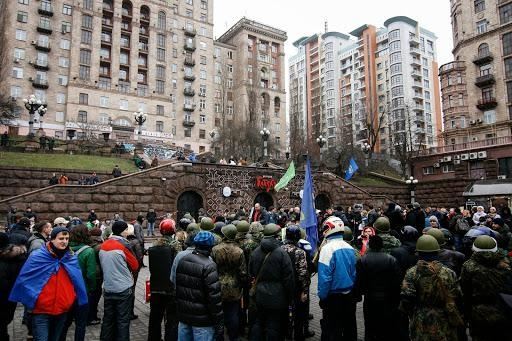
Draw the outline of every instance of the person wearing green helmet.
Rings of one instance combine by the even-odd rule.
[[[375,230],[376,235],[378,235],[382,238],[383,242],[383,251],[389,254],[392,254],[393,250],[401,246],[401,242],[395,237],[390,234],[391,227],[390,220],[386,217],[380,217],[374,222],[373,226]]]
[[[461,293],[455,272],[444,266],[437,260],[440,247],[436,239],[430,235],[422,235],[415,244],[419,259],[416,265],[408,270],[403,281],[401,292],[400,310],[409,316],[410,339],[414,341],[427,340],[458,340],[458,329],[465,325],[457,305],[461,298]]]
[[[510,339],[509,321],[504,307],[500,302],[500,293],[511,293],[506,290],[507,277],[510,278],[511,271],[511,267],[509,259],[501,254],[498,250],[497,240],[489,236],[483,235],[477,237],[474,242],[472,247],[473,253],[468,261],[463,264],[460,281],[464,299],[465,315],[469,323],[470,334],[474,340],[506,340]]]
[[[433,236],[437,240],[439,245],[441,249],[438,254],[438,259],[441,263],[449,268],[454,271],[459,278],[461,272],[462,266],[465,260],[465,256],[461,253],[454,250],[446,243],[445,235],[441,229],[436,228],[432,228],[427,231],[427,233],[425,234]]]
[[[239,324],[240,302],[242,295],[243,285],[247,280],[247,266],[243,251],[234,240],[237,234],[237,227],[231,224],[222,227],[221,231],[224,236],[223,242],[213,247],[211,255],[217,265],[217,269],[221,286],[222,305],[223,309],[225,326],[230,340],[237,340],[239,336]]]

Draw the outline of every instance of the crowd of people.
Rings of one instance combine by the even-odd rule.
[[[100,221],[96,212],[92,209],[86,219],[57,217],[52,221],[39,221],[30,208],[25,213],[9,212],[8,233],[0,233],[0,324],[0,339],[9,340],[8,326],[12,321],[17,303],[24,306],[23,322],[34,340],[65,340],[70,324],[75,323],[74,340],[84,340],[88,326],[101,324],[100,340],[130,340],[130,320],[139,318],[134,312],[135,286],[146,255],[150,274],[148,340],[237,340],[246,334],[250,340],[304,340],[315,335],[310,328],[310,295],[317,294],[321,311],[321,340],[357,340],[356,304],[363,301],[365,340],[467,340],[467,326],[473,340],[512,340],[507,323],[511,321],[512,273],[509,259],[512,255],[510,210],[478,207],[468,210],[427,207],[414,203],[404,208],[392,203],[386,209],[356,204],[344,210],[340,207],[317,211],[318,226],[307,231],[300,227],[300,208],[264,208],[257,203],[249,211],[242,207],[233,212],[219,212],[210,218],[201,209],[196,220],[190,213],[177,212],[176,222],[170,214],[159,216],[153,210],[129,223],[119,215]],[[150,243],[144,238],[143,223],[147,218],[148,235],[154,235]],[[99,316],[98,306],[103,296],[103,315]],[[318,276],[316,289],[311,286],[313,275]],[[154,234],[157,221],[159,234]]]

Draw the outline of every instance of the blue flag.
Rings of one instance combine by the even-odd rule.
[[[312,254],[315,252],[318,242],[317,219],[314,201],[313,184],[313,180],[311,172],[311,166],[309,158],[307,161],[306,168],[303,191],[301,206],[300,226],[306,230],[307,238],[311,245],[312,249]]]
[[[353,157],[352,156],[349,162],[349,166],[345,174],[345,181],[349,181],[351,179],[358,169],[358,167]]]

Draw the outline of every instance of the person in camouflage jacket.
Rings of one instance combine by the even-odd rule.
[[[410,341],[458,341],[457,329],[464,324],[457,305],[461,298],[461,292],[456,277],[455,272],[444,266],[436,259],[440,248],[436,239],[428,234],[418,238],[416,249],[419,255],[419,260],[417,264],[408,270],[402,283],[400,309],[409,316]]]
[[[280,247],[287,252],[290,257],[294,271],[295,283],[295,293],[293,301],[293,321],[289,321],[293,326],[293,328],[289,328],[289,335],[293,329],[294,340],[300,341],[305,339],[304,334],[307,316],[307,308],[305,305],[308,299],[310,280],[310,276],[308,270],[308,266],[305,251],[298,247],[297,244],[300,239],[301,235],[300,227],[296,225],[291,225],[286,228],[286,239],[285,244]]]
[[[237,228],[233,225],[229,224],[222,227],[221,231],[224,236],[224,240],[219,244],[213,247],[211,255],[217,265],[217,269],[221,286],[222,302],[226,329],[230,340],[237,340],[239,336],[239,328],[240,300],[242,296],[243,284],[247,282],[247,265],[243,250],[234,242],[237,232]]]
[[[389,234],[391,228],[389,219],[386,217],[381,217],[376,220],[374,224],[374,228],[376,232],[376,234],[380,236],[383,242],[383,246],[382,251],[389,254],[393,253],[394,249],[401,247],[401,242],[395,237]]]
[[[464,297],[464,304],[465,314],[468,321],[472,338],[475,341],[488,340],[510,340],[510,328],[506,316],[506,312],[500,304],[500,293],[508,293],[505,288],[507,280],[512,276],[511,267],[508,259],[498,252],[497,243],[492,237],[486,236],[478,236],[474,242],[473,247],[473,253],[471,257],[463,266],[460,281],[461,286]]]

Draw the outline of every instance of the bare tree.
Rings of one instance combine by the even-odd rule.
[[[8,90],[7,85],[4,81],[8,78],[10,70],[10,63],[8,58],[13,51],[7,48],[8,44],[8,38],[6,34],[9,18],[10,6],[8,6],[8,0],[0,0],[0,45],[3,48],[0,48],[0,81],[1,85],[0,90],[0,125],[9,125],[13,119],[17,118],[17,114],[21,109],[16,103],[8,94]]]

